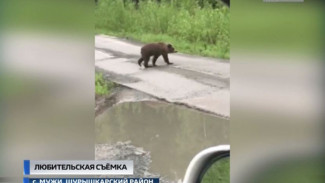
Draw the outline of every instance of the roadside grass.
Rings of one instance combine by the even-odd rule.
[[[230,48],[229,29],[229,24],[230,12],[228,7],[219,5],[217,8],[212,8],[208,3],[204,3],[204,7],[200,7],[197,2],[192,0],[173,1],[161,0],[160,4],[155,1],[140,1],[138,10],[130,0],[129,1],[111,0],[101,0],[97,6],[95,12],[95,32],[98,34],[106,34],[119,37],[126,37],[146,43],[159,41],[171,43],[179,51],[185,53],[222,58],[229,59]]]
[[[230,163],[229,158],[225,158],[216,162],[212,165],[211,166],[203,177],[202,183],[229,183],[230,181]]]
[[[95,92],[96,96],[110,95],[108,94],[110,94],[113,87],[114,87],[114,83],[110,82],[105,80],[102,73],[96,73],[95,76]]]

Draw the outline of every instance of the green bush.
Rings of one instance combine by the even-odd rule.
[[[126,36],[144,42],[150,42],[159,41],[172,43],[178,51],[183,52],[215,57],[229,58],[230,45],[229,41],[229,24],[230,12],[228,7],[224,6],[219,6],[213,9],[210,4],[201,0],[201,6],[197,1],[191,0],[182,0],[178,1],[174,0],[163,0],[159,3],[150,0],[144,1],[140,1],[137,9],[135,5],[132,1],[110,0],[101,0],[95,11],[95,18],[96,22],[95,27],[96,33],[101,33],[124,37]]]

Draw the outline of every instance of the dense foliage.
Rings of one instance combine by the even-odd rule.
[[[133,1],[123,0],[100,0],[95,11],[96,29],[96,33],[101,33],[124,37],[129,37],[144,42],[152,42],[159,41],[172,43],[178,51],[188,53],[225,58],[229,58],[229,51],[230,47],[229,38],[229,20],[230,12],[228,7],[221,4],[215,4],[209,2],[212,0],[201,0],[197,1],[191,0],[182,0],[178,1],[172,0],[160,0],[159,2],[150,0],[144,1],[139,1],[137,7]]]

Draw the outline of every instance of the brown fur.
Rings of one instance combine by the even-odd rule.
[[[164,59],[164,60],[168,65],[173,63],[169,62],[168,55],[170,53],[174,53],[178,52],[176,51],[175,50],[171,44],[167,44],[159,42],[160,43],[152,43],[144,45],[141,49],[141,57],[138,61],[139,66],[141,66],[141,64],[144,60],[144,64],[145,68],[149,67],[148,64],[149,61],[151,56],[153,56],[152,63],[153,67],[157,65],[155,64],[159,56],[162,55]]]

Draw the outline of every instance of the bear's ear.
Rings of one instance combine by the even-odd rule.
[[[171,44],[167,44],[168,49],[169,48],[172,48],[172,45]]]

